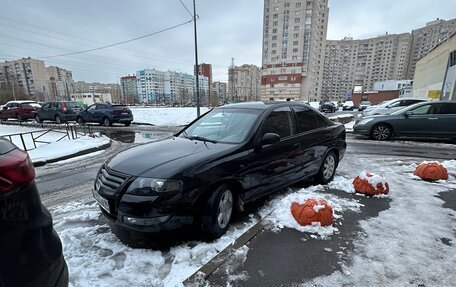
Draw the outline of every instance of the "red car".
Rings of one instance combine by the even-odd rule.
[[[40,105],[33,101],[9,101],[4,105],[0,111],[0,118],[4,120],[10,118],[14,118],[20,121],[34,118],[37,111],[40,107]]]
[[[19,149],[7,140],[0,138],[0,286],[35,286],[68,287],[68,269],[62,251],[62,245],[58,235],[54,230],[51,214],[41,203],[40,196],[35,181],[35,171],[32,162],[27,153]]]

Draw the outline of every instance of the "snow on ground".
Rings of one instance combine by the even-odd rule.
[[[197,112],[196,107],[181,107],[177,108],[167,107],[129,107],[132,111],[135,123],[146,123],[155,125],[160,126],[178,126],[187,124],[194,120],[197,116]],[[210,109],[206,107],[200,107],[200,113],[202,114],[208,111]]]
[[[6,139],[10,139],[7,135],[22,133],[26,133],[23,136],[24,141],[29,154],[33,162],[37,162],[46,161],[70,155],[89,149],[100,147],[110,142],[109,138],[95,134],[95,136],[81,136],[77,139],[71,140],[66,136],[66,132],[62,133],[54,130],[50,132],[46,130],[30,128],[18,126],[10,126],[0,125],[0,137],[4,135]],[[11,136],[11,140],[15,145],[22,149],[24,149],[20,136]],[[44,143],[36,142],[36,149],[34,145],[32,136],[36,139],[43,142],[50,142],[48,143]]]
[[[371,158],[359,158],[359,161],[369,162],[366,167],[383,175],[389,182],[391,189],[389,196],[391,200],[390,208],[383,211],[376,217],[361,221],[360,225],[364,231],[365,236],[356,240],[351,264],[343,267],[343,272],[336,272],[329,276],[320,277],[308,282],[302,286],[453,286],[456,281],[454,270],[456,263],[455,249],[456,237],[454,232],[456,211],[442,206],[443,201],[437,197],[438,193],[450,190],[454,193],[456,186],[456,160],[442,162],[449,171],[450,180],[433,183],[425,182],[413,176],[413,171],[421,161],[417,160],[395,161],[390,158],[379,159]],[[347,182],[356,175],[358,171],[354,169],[353,160],[342,161],[340,169],[348,173]]]
[[[353,128],[355,123],[355,121],[352,121],[343,125],[345,126],[347,132],[353,132]]]

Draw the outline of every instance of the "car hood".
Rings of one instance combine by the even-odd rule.
[[[195,166],[199,163],[215,159],[219,156],[239,147],[234,144],[213,143],[186,139],[184,138],[175,137],[165,140],[151,143],[132,148],[122,152],[111,158],[107,163],[110,168],[119,172],[135,176],[162,178],[166,179],[172,177],[186,168]]]

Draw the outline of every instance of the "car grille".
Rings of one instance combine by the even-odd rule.
[[[127,180],[129,176],[112,170],[110,169],[105,165],[104,164],[101,168],[97,177],[102,187],[104,188],[105,192],[109,190],[115,191],[119,189],[123,183]]]

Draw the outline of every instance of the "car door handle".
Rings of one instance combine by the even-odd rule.
[[[438,118],[427,118],[430,120],[438,120]]]
[[[293,145],[293,149],[300,149],[301,148],[301,144],[299,143],[297,143]]]

